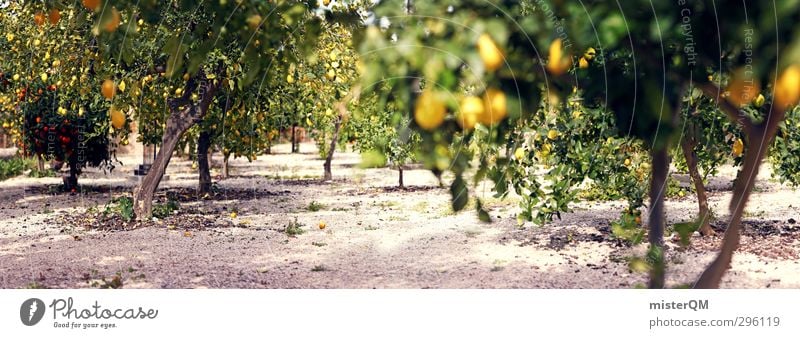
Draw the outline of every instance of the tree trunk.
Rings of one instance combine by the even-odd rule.
[[[658,289],[663,288],[665,283],[663,254],[664,242],[664,227],[665,223],[664,214],[664,201],[669,164],[668,147],[665,146],[661,149],[652,151],[652,175],[651,184],[649,188],[650,206],[648,221],[649,227],[648,237],[650,245],[650,258],[652,266],[650,273],[649,289]]]
[[[739,245],[742,226],[741,221],[745,207],[755,184],[761,162],[774,138],[780,122],[785,119],[785,111],[776,111],[775,107],[771,107],[770,114],[766,117],[764,125],[752,125],[744,127],[748,143],[745,152],[745,158],[740,172],[735,180],[733,194],[729,207],[731,218],[725,233],[719,255],[706,269],[695,284],[693,288],[718,288],[721,280],[731,263],[733,254]]]
[[[161,146],[151,168],[140,184],[134,191],[134,210],[137,217],[146,220],[152,218],[152,203],[154,194],[164,174],[175,149],[182,135],[191,127],[203,119],[219,87],[219,82],[215,83],[206,79],[202,72],[200,83],[195,78],[188,80],[183,97],[169,100],[170,115],[167,121]],[[189,98],[196,88],[201,95],[200,103],[192,104]]]
[[[297,146],[296,131],[296,126],[293,125],[292,128],[291,147],[291,152],[294,153],[298,153],[299,151],[299,146]]]
[[[211,142],[211,133],[204,131],[199,134],[197,145],[197,156],[199,175],[199,186],[198,190],[200,194],[204,194],[210,192],[212,184],[210,172],[210,163],[208,155]]]
[[[221,174],[222,178],[227,179],[229,176],[229,161],[230,153],[224,153],[223,155],[222,172]]]
[[[73,160],[68,163],[69,167],[69,172],[63,179],[64,190],[68,192],[73,192],[77,191],[78,185],[78,176],[80,172],[77,161]]]
[[[332,181],[332,171],[331,169],[332,161],[337,144],[344,113],[340,112],[340,113],[335,121],[334,131],[331,140],[330,146],[324,164],[324,176],[323,181]]]
[[[399,167],[398,165],[399,177],[399,188],[404,189],[405,187],[404,185],[403,168],[401,164]]]
[[[44,159],[43,155],[37,155],[37,169],[40,173],[44,171],[45,170]]]
[[[714,231],[710,228],[711,215],[708,203],[708,199],[702,177],[699,172],[697,164],[698,164],[696,153],[694,151],[695,142],[687,137],[684,137],[681,144],[683,153],[686,161],[690,176],[694,184],[698,201],[699,212],[698,217],[698,221],[700,225],[698,230],[702,235],[707,236],[714,234]]]

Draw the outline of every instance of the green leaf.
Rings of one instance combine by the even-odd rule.
[[[450,188],[450,192],[452,197],[452,206],[454,211],[459,211],[464,209],[468,202],[468,190],[464,181],[461,175],[457,175]]]

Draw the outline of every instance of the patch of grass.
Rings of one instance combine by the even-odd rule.
[[[473,238],[483,233],[483,231],[479,229],[468,229],[464,231],[464,233],[465,235],[470,238]]]
[[[316,201],[312,201],[306,208],[308,211],[315,212],[325,209],[326,207],[325,205],[321,203]]]
[[[496,260],[493,262],[493,266],[490,270],[491,272],[495,272],[502,271],[505,267],[505,265],[507,262],[503,260]]]
[[[419,213],[424,213],[428,211],[429,205],[427,201],[421,201],[412,207],[412,211]]]
[[[30,283],[25,286],[25,289],[49,289],[48,287],[38,282],[35,281]]]
[[[130,222],[134,217],[133,204],[133,200],[129,197],[124,196],[113,199],[111,203],[106,205],[105,209],[103,212],[104,216],[108,216],[112,214],[118,214],[121,218],[127,222]]]
[[[6,159],[0,159],[0,181],[8,179],[22,174],[26,167],[26,163],[23,159],[16,157]]]
[[[298,222],[296,217],[293,222],[292,220],[289,224],[288,224],[284,230],[285,233],[290,236],[294,236],[302,234],[306,231],[301,228],[301,227],[305,226],[304,225]]]
[[[370,231],[374,230],[378,230],[379,228],[372,225],[368,225],[370,226],[365,227],[365,230]]]
[[[409,218],[405,216],[393,215],[392,215],[388,217],[389,222],[390,221],[408,221],[409,219]]]
[[[372,206],[378,207],[386,209],[390,209],[399,206],[399,202],[387,200],[388,201],[377,201],[372,203]]]
[[[310,270],[313,272],[319,272],[328,271],[328,268],[323,265],[316,265]]]
[[[166,203],[154,205],[153,208],[153,216],[158,218],[163,219],[171,215],[176,211],[180,209],[180,206],[177,200],[169,199]]]
[[[321,242],[312,242],[311,244],[315,246],[320,247],[327,246],[327,243]]]

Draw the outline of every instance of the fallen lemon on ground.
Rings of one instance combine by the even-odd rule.
[[[319,229],[321,229],[322,230],[326,228],[326,223],[324,221],[320,221],[319,225],[318,223]]]
[[[443,102],[439,100],[435,93],[429,90],[425,90],[418,98],[415,106],[414,117],[417,124],[424,130],[432,131],[441,125],[444,121],[446,114],[446,108]]]
[[[230,218],[237,218],[238,215],[236,211],[234,211],[230,213]]]

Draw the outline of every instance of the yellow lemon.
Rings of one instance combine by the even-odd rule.
[[[121,81],[118,87],[120,91],[120,92],[124,92],[126,88],[126,83],[123,81]]]
[[[753,102],[753,105],[757,108],[758,108],[762,107],[765,102],[765,97],[761,94],[759,94]]]
[[[230,214],[230,218],[237,218],[238,215],[236,211],[232,211]]]
[[[729,84],[727,89],[728,95],[727,100],[740,107],[745,105],[753,101],[761,90],[760,87],[760,82],[753,76],[752,72],[749,72],[742,68],[735,71]]]
[[[521,160],[526,157],[526,154],[524,149],[520,147],[515,150],[514,155],[515,159],[520,160]]]
[[[548,131],[547,138],[551,140],[554,140],[558,138],[558,133],[556,130],[552,129]]]
[[[562,74],[568,70],[570,65],[569,57],[565,56],[562,49],[562,40],[559,38],[552,42],[549,48],[549,57],[547,67],[548,71],[552,74],[557,76]]]
[[[320,221],[318,225],[319,229],[323,230],[324,229],[326,228],[326,223],[324,221]]]
[[[116,88],[115,84],[113,80],[108,79],[103,82],[103,83],[101,87],[101,92],[104,97],[108,99],[112,99],[113,98],[115,94]]]
[[[502,67],[504,57],[502,52],[489,35],[485,33],[478,38],[477,45],[479,54],[487,70],[492,71],[497,70],[501,65]]]
[[[501,90],[491,88],[486,91],[484,98],[484,113],[480,116],[479,121],[486,126],[492,126],[503,120],[507,115],[507,99],[505,95]]]
[[[624,164],[626,167],[631,165],[631,160],[629,159],[625,159]]]
[[[590,61],[594,59],[596,55],[596,51],[594,48],[590,47],[584,52],[583,58],[588,61]]]
[[[424,130],[432,131],[441,125],[444,121],[446,114],[446,108],[443,102],[437,97],[435,93],[429,90],[426,90],[418,96],[415,106],[414,117],[417,124]]]
[[[584,69],[585,69],[589,67],[589,64],[586,58],[582,57],[581,57],[579,61],[579,68]]]
[[[120,129],[124,126],[126,118],[124,113],[118,109],[112,107],[109,114],[111,119],[112,125],[115,129]]]
[[[744,145],[742,140],[737,138],[734,143],[732,149],[732,153],[734,157],[738,157],[742,155],[744,149]]]
[[[260,26],[262,21],[262,17],[260,15],[256,14],[247,18],[247,23],[249,27],[253,30],[256,30]]]
[[[783,72],[778,79],[774,91],[774,100],[777,107],[783,109],[796,104],[800,101],[800,66],[796,64],[789,67],[785,70]]]
[[[286,80],[288,84],[292,84],[296,82],[295,81],[294,77],[290,74],[288,76],[287,74]]]
[[[480,117],[484,114],[485,111],[483,102],[480,97],[472,96],[468,96],[462,100],[460,107],[459,115],[457,117],[458,124],[465,130],[472,130]]]

